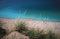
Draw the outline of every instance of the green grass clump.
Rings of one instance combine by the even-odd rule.
[[[46,39],[56,39],[56,38],[55,34],[51,31],[49,31],[46,35]]]
[[[17,31],[21,33],[23,33],[27,31],[28,29],[25,25],[25,23],[23,22],[21,22],[17,24],[16,27]]]
[[[46,34],[43,34],[43,30],[39,30],[41,31],[37,30],[37,31],[33,29],[29,30],[27,33],[27,37],[28,35],[30,39],[56,39],[54,32],[53,34],[52,31],[50,31]]]
[[[34,31],[36,30],[32,29],[27,32],[27,37],[28,35],[30,39],[41,39],[41,37],[42,31],[38,31],[40,30]]]

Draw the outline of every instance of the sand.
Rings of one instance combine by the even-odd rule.
[[[24,21],[27,27],[30,28],[38,29],[43,30],[46,32],[47,30],[51,30],[55,32],[55,31],[59,31],[60,33],[59,29],[60,31],[60,22],[56,22],[48,21],[36,20],[24,19],[19,18],[15,19],[2,18],[0,18],[0,22],[1,21],[4,23],[2,27],[8,31],[6,32],[10,32],[15,31],[16,27],[15,25],[19,22]]]
[[[12,35],[15,35],[17,37],[17,39],[20,39],[20,37],[23,39],[27,38],[26,39],[29,39],[29,37],[26,36],[21,34],[22,34],[16,31],[16,24],[22,21],[22,22],[25,22],[27,28],[28,27],[28,29],[31,29],[31,28],[37,30],[38,28],[39,30],[43,30],[44,31],[44,33],[47,33],[48,30],[54,31],[53,32],[57,33],[57,36],[60,36],[60,22],[44,21],[42,20],[21,19],[21,18],[18,18],[18,19],[8,19],[8,18],[0,18],[0,22],[2,22],[3,24],[2,26],[0,26],[1,27],[3,28],[6,29],[8,35],[4,36],[2,39],[5,39],[7,37],[8,39],[12,39]],[[14,33],[16,33],[14,34]],[[21,36],[19,37],[19,36]],[[23,38],[23,37],[25,37]],[[15,34],[16,34],[16,35]]]

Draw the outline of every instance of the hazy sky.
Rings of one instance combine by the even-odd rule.
[[[19,17],[24,18],[31,18],[32,16],[32,19],[45,20],[51,20],[60,21],[60,0],[0,0],[0,17],[9,18],[21,18]]]

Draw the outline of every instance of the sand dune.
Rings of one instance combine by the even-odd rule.
[[[8,39],[6,38],[11,39],[29,39],[29,37],[22,34],[16,31],[13,32],[3,37],[2,39]]]
[[[38,29],[38,28],[44,30],[44,31],[51,30],[55,32],[55,31],[59,31],[60,33],[59,29],[60,31],[60,22],[56,22],[46,21],[39,20],[35,20],[23,19],[18,18],[20,19],[10,19],[4,18],[0,18],[0,22],[1,21],[4,23],[2,27],[8,31],[9,32],[14,31],[16,27],[15,24],[17,24],[19,22],[24,21],[27,27],[31,28]]]
[[[5,39],[7,37],[8,39],[12,39],[12,35],[14,35],[14,32],[16,35],[15,35],[17,37],[17,39],[20,39],[20,37],[23,39],[27,38],[26,39],[29,39],[30,38],[24,35],[20,34],[19,32],[16,31],[16,33],[15,30],[16,30],[16,26],[15,26],[17,23],[22,21],[25,22],[26,26],[30,29],[33,28],[36,30],[36,29],[44,30],[44,33],[47,33],[48,30],[50,30],[56,33],[58,38],[60,38],[59,36],[60,36],[60,22],[52,22],[53,21],[31,20],[31,19],[21,19],[21,18],[18,18],[18,19],[7,19],[7,18],[0,18],[0,24],[2,21],[3,25],[1,26],[0,27],[2,27],[3,28],[6,29],[8,35],[4,36],[2,39]],[[23,38],[23,36],[25,37]],[[21,36],[19,37],[19,36]]]

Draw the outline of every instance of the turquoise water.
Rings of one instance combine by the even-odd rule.
[[[59,21],[60,23],[60,1],[56,0],[55,1],[53,0],[0,0],[0,17],[3,18],[23,18],[27,19],[27,18],[35,20],[44,20],[55,21]]]
[[[56,21],[60,21],[60,11],[56,11],[48,10],[44,10],[32,9],[25,9],[15,10],[10,8],[6,8],[1,10],[0,11],[0,17],[3,18],[23,18],[27,19],[27,18],[35,20],[43,20]]]

